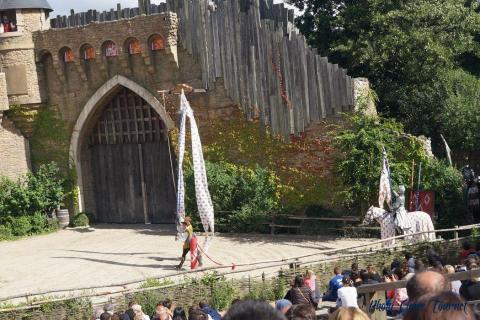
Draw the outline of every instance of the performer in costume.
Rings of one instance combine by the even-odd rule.
[[[392,210],[394,213],[394,220],[397,227],[404,231],[411,228],[410,224],[408,223],[407,212],[405,208],[405,186],[401,185],[400,184],[398,191],[398,193],[394,191],[393,192],[393,193],[395,197],[395,201],[392,205]]]
[[[185,232],[187,235],[187,237],[184,242],[183,247],[183,251],[181,261],[179,265],[178,264],[177,269],[181,269],[186,259],[187,254],[190,252],[190,244],[193,237],[194,236],[193,231],[193,227],[191,223],[191,218],[187,216],[187,217],[184,218],[182,222],[181,222],[183,227],[185,228]]]

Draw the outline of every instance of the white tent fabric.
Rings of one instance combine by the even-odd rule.
[[[193,111],[183,91],[182,90],[180,111],[181,115],[180,121],[178,166],[178,182],[177,205],[177,237],[181,239],[183,231],[181,224],[181,220],[185,217],[185,206],[184,202],[185,196],[185,192],[183,170],[183,165],[185,149],[185,144],[186,124],[187,116],[190,121],[192,146],[192,152],[194,175],[197,206],[198,210],[204,230],[207,234],[204,245],[204,251],[208,250],[209,244],[214,232],[214,209],[209,190],[204,159],[203,154],[201,141],[197,125],[194,116]]]

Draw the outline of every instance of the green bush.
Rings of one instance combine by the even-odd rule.
[[[32,227],[29,216],[22,216],[20,217],[8,217],[7,220],[7,224],[9,224],[11,229],[14,236],[24,236],[29,235],[31,230],[32,230]]]
[[[5,225],[0,225],[0,241],[5,240],[6,240],[10,239],[13,235],[10,227]]]
[[[84,227],[89,226],[90,221],[89,220],[88,215],[85,213],[78,213],[73,219],[72,223],[70,224],[74,227]]]
[[[280,196],[278,190],[278,178],[271,172],[258,166],[252,169],[246,167],[225,162],[213,163],[206,161],[206,169],[208,178],[209,186],[216,215],[216,223],[222,230],[233,232],[256,232],[266,231],[263,223],[268,221],[271,214],[280,210]],[[188,166],[185,171],[186,199],[186,209],[188,214],[197,219],[198,213],[196,203],[193,169]]]
[[[51,212],[62,203],[65,195],[62,186],[63,180],[60,176],[58,167],[53,163],[40,166],[36,173],[29,173],[15,182],[5,177],[0,179],[0,223],[3,227],[1,231],[0,239],[4,240],[16,236],[20,237],[54,230],[58,228],[58,224],[47,217]]]
[[[42,213],[36,213],[30,217],[31,229],[31,233],[33,234],[37,234],[42,232],[46,230],[47,222],[47,216]]]

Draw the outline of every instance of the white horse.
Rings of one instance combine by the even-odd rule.
[[[433,223],[430,216],[426,213],[421,211],[417,211],[413,212],[409,212],[405,218],[409,219],[408,223],[412,228],[402,230],[406,235],[424,231],[434,231],[429,233],[425,233],[406,238],[407,241],[417,242],[424,241],[435,240],[435,235]],[[363,222],[363,224],[370,224],[375,220],[379,222],[381,229],[381,239],[391,238],[395,236],[395,228],[397,227],[395,223],[394,214],[383,209],[372,206],[368,210]],[[395,239],[393,239],[385,243],[384,245],[391,245],[395,244]]]

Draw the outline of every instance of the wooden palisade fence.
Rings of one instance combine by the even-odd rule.
[[[138,15],[172,11],[176,13],[179,19],[179,40],[182,45],[202,66],[202,78],[205,89],[214,89],[218,79],[222,79],[229,96],[240,105],[248,119],[258,119],[275,133],[287,138],[302,133],[312,123],[353,110],[354,103],[354,79],[347,75],[347,71],[317,54],[317,50],[310,47],[294,25],[294,10],[286,8],[284,4],[273,4],[273,0],[167,0],[166,4],[154,5],[149,1],[139,0],[140,8],[122,9],[119,4],[116,10],[98,13],[93,9],[85,13],[78,13],[52,19],[52,27],[59,28],[80,26],[93,22],[111,21],[133,17]]]

